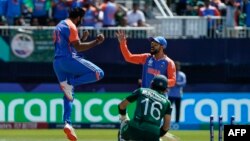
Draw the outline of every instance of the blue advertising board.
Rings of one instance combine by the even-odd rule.
[[[231,116],[235,116],[235,123],[242,124],[246,124],[250,123],[250,93],[205,93],[202,92],[198,93],[185,93],[183,96],[181,110],[180,123],[191,124],[196,124],[209,123],[210,117],[212,114],[214,117],[214,121],[218,123],[219,116],[223,116],[223,123],[228,124],[230,123]],[[173,109],[172,118],[173,121],[175,118],[175,109]]]

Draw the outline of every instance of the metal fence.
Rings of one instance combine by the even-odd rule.
[[[151,25],[148,27],[113,27],[103,28],[81,27],[79,29],[79,33],[82,34],[82,31],[86,29],[90,32],[90,37],[95,37],[99,33],[103,33],[106,38],[115,38],[115,32],[119,30],[125,30],[128,38],[138,39],[143,38],[147,38],[147,37],[160,35],[165,37],[169,39],[178,39],[193,38],[197,39],[202,38],[250,38],[250,28],[244,27],[226,27],[225,22],[225,18],[221,17],[210,17],[188,16],[175,16],[177,17],[172,17],[157,19],[150,20],[146,21]],[[0,36],[10,36],[11,30],[16,30],[20,32],[34,34],[33,31],[42,30],[50,30],[52,35],[54,27],[50,27],[46,26],[43,27],[39,26],[0,26]]]
[[[226,23],[226,21],[225,17],[220,17],[212,16],[208,17],[192,16],[176,16],[174,17],[170,17],[158,19],[156,19],[148,21],[150,25],[152,25],[156,30],[155,34],[162,35],[168,38],[250,38],[250,28],[248,27],[227,27],[225,23]]]
[[[101,28],[83,27],[78,27],[80,36],[82,34],[84,30],[88,30],[90,34],[89,37],[91,38],[96,37],[97,34],[102,33],[103,33],[106,38],[116,38],[115,32],[120,31],[118,30],[123,30],[126,32],[127,38],[140,39],[147,38],[155,34],[153,33],[156,31],[154,27],[150,26],[151,27],[115,27]],[[47,36],[51,36],[53,32],[54,27],[48,26],[0,26],[0,34],[2,37],[7,36],[12,36],[13,31],[16,32],[24,33],[29,34],[31,35],[43,30],[43,31],[47,31],[48,34],[51,34]]]

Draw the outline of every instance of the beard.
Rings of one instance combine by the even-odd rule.
[[[158,52],[159,54],[159,49],[153,49],[151,48],[150,54],[153,55],[157,54]]]
[[[80,19],[76,24],[76,26],[79,26],[81,23]]]
[[[78,20],[76,24],[74,24],[78,27],[81,23],[81,20]]]

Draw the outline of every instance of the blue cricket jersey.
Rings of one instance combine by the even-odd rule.
[[[56,27],[53,34],[54,41],[55,47],[55,57],[68,57],[72,58],[72,55],[77,53],[77,52],[73,46],[69,43],[73,41],[79,40],[78,31],[75,25],[68,19],[65,20],[61,21]]]

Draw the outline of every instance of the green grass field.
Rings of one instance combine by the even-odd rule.
[[[0,141],[68,141],[65,137],[63,130],[53,129],[48,130],[40,129],[33,130],[29,129],[28,130],[20,129],[22,130],[10,129],[1,129],[0,132]],[[117,141],[117,130],[115,129],[77,129],[76,132],[78,136],[79,140],[77,141]],[[175,135],[179,137],[182,141],[209,141],[209,130],[171,130],[170,133]],[[215,141],[217,141],[218,133],[218,131],[215,131]]]

